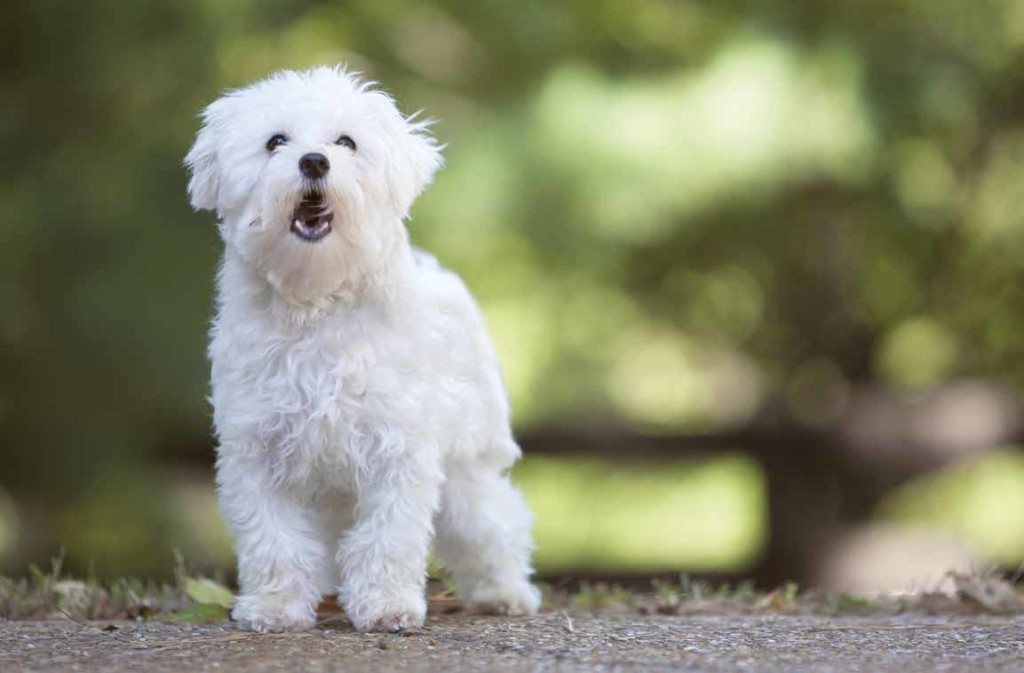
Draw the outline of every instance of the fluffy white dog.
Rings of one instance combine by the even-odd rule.
[[[192,173],[188,188],[194,208],[216,210],[225,245],[210,349],[214,419],[219,442],[217,472],[221,508],[235,539],[241,591],[232,615],[241,626],[262,632],[311,628],[320,596],[334,591],[359,631],[394,631],[424,623],[426,570],[432,537],[438,561],[451,573],[465,602],[477,609],[509,614],[533,614],[539,606],[539,592],[529,583],[532,515],[505,473],[521,453],[510,431],[509,408],[497,361],[475,301],[459,278],[410,245],[403,218],[443,161],[425,123],[402,116],[389,96],[341,69],[319,68],[304,72],[284,72],[220,98],[203,112],[203,125],[185,162]]]

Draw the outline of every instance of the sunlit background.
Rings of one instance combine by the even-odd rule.
[[[1024,455],[1020,398],[1024,384],[1024,3],[1014,0],[781,0],[774,2],[655,0],[451,0],[76,2],[5,1],[0,69],[0,570],[14,574],[65,549],[67,567],[80,573],[168,576],[174,549],[208,572],[232,567],[230,544],[216,513],[204,347],[219,243],[211,214],[190,212],[181,161],[197,128],[196,113],[220,93],[282,68],[342,62],[384,83],[408,112],[423,108],[446,147],[447,166],[413,210],[411,236],[466,278],[481,302],[505,367],[526,458],[514,473],[536,511],[539,573],[618,576],[679,571],[841,587],[923,586],[951,567],[1016,566],[1024,560]]]

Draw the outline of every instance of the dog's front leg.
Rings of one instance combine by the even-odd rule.
[[[338,597],[357,630],[391,632],[423,625],[427,605],[424,596],[429,548],[433,532],[433,517],[438,505],[440,485],[443,479],[436,447],[425,442],[415,444],[404,438],[390,437],[387,446],[375,450],[357,488],[357,516],[355,524],[341,539],[337,559],[342,578]]]
[[[264,632],[298,631],[311,628],[315,623],[315,610],[320,598],[317,581],[326,552],[317,534],[313,514],[272,481],[266,465],[251,453],[240,451],[232,452],[231,447],[223,447],[218,464],[218,477],[220,505],[234,539],[238,559],[240,594],[232,611],[232,618],[243,628]]]

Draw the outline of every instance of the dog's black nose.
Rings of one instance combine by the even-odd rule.
[[[329,159],[321,153],[307,153],[300,158],[299,163],[300,170],[305,177],[312,179],[319,179],[324,177],[327,173],[330,167]]]

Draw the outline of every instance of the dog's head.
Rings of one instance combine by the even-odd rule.
[[[345,286],[357,286],[363,276],[379,272],[378,267],[406,241],[402,219],[441,164],[440,149],[427,130],[427,124],[402,115],[389,96],[341,69],[323,67],[303,72],[285,71],[240,90],[229,92],[204,110],[202,127],[185,161],[192,175],[187,189],[194,208],[218,211],[223,238],[290,300],[316,301]]]

